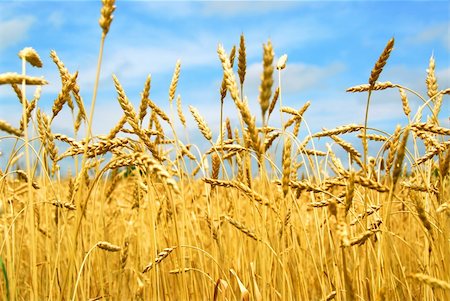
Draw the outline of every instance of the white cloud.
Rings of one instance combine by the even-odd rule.
[[[269,1],[265,2],[259,1],[215,1],[211,2],[204,2],[201,9],[199,10],[202,15],[209,16],[213,16],[228,17],[248,15],[250,12],[253,16],[255,15],[271,13],[287,10],[293,7],[298,7],[300,3],[296,2],[289,2]]]
[[[60,28],[66,23],[66,19],[63,15],[61,11],[54,11],[56,12],[52,12],[48,17],[46,21],[50,24],[51,27],[56,28]]]
[[[337,75],[345,69],[345,65],[338,62],[323,66],[302,63],[300,62],[288,62],[287,67],[282,71],[281,78],[282,88],[284,93],[297,93],[309,89],[319,89],[323,88],[324,84],[329,78]],[[246,85],[249,89],[248,92],[254,92],[251,94],[254,94],[261,83],[262,63],[254,63],[247,68]],[[274,77],[275,79],[274,88],[277,84],[278,71],[274,70]]]
[[[143,3],[140,9],[144,9],[153,14],[158,12],[165,11],[165,17],[173,18],[194,16],[227,18],[232,17],[249,15],[250,14],[255,15],[266,14],[290,9],[290,8],[299,6],[299,2],[290,2],[286,1],[282,2],[276,1],[206,1],[202,2],[190,1],[162,2],[158,1]]]
[[[0,51],[1,51],[22,41],[27,38],[28,32],[30,28],[33,24],[35,22],[35,18],[30,16],[21,16],[14,19],[0,21]]]
[[[195,41],[178,39],[176,44],[172,43],[159,42],[150,46],[125,46],[121,45],[119,48],[107,50],[102,67],[102,78],[110,78],[112,73],[118,74],[123,80],[144,79],[148,73],[153,74],[167,72],[173,72],[177,60],[180,59],[182,68],[205,66],[219,64],[215,48],[218,42],[213,38],[205,37]],[[87,65],[79,69],[83,71],[84,75],[91,83],[95,74],[96,66],[92,64]]]
[[[174,2],[166,1],[151,1],[147,2],[142,2],[137,8],[140,10],[144,10],[151,14],[157,15],[164,10],[164,17],[169,18],[186,17],[195,14],[197,11],[197,5],[194,1],[194,3],[186,1],[178,1]]]
[[[438,69],[440,70],[436,71],[436,76],[438,83],[439,87],[442,89],[450,88],[450,67],[446,67],[448,68]]]
[[[449,29],[450,27],[450,23],[446,22],[448,23],[443,23],[437,24],[427,27],[421,31],[420,31],[414,36],[410,38],[410,42],[416,44],[422,44],[429,43],[433,41],[441,41],[444,46],[448,50],[450,50],[450,33]]]

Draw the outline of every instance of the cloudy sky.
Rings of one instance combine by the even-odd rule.
[[[189,116],[188,105],[196,106],[212,128],[218,129],[220,101],[219,91],[222,75],[221,65],[216,52],[219,42],[229,51],[233,45],[238,45],[241,32],[246,36],[248,71],[244,90],[253,112],[259,119],[260,113],[257,100],[261,69],[262,45],[271,39],[277,57],[288,54],[288,65],[281,75],[284,105],[299,108],[310,99],[312,104],[304,118],[313,131],[345,124],[363,122],[366,94],[345,94],[345,88],[367,82],[371,69],[390,38],[395,36],[395,48],[379,80],[404,85],[426,96],[425,83],[426,71],[431,54],[436,58],[436,73],[440,89],[450,87],[450,12],[448,1],[292,1],[286,2],[194,1],[117,1],[112,25],[106,41],[100,86],[94,118],[94,134],[105,134],[123,114],[117,101],[111,74],[117,75],[131,101],[138,107],[139,96],[148,73],[152,75],[151,98],[164,109],[168,109],[168,89],[176,61],[180,58],[182,66],[177,94],[181,95],[185,112]],[[28,74],[44,77],[51,83],[43,89],[40,105],[48,114],[61,84],[56,67],[48,56],[51,50],[55,50],[70,72],[79,71],[78,80],[87,109],[90,105],[101,32],[98,22],[101,5],[100,1],[2,1],[0,3],[0,72],[21,72],[21,63],[16,54],[24,47],[31,46],[37,50],[45,63],[42,69],[28,67]],[[368,124],[392,132],[396,124],[407,124],[397,91],[374,93]],[[0,118],[18,126],[21,107],[12,89],[7,86],[0,86]],[[67,107],[54,122],[53,131],[70,134],[72,130],[71,118]],[[446,97],[440,116],[444,126],[449,126],[450,105]],[[237,127],[236,110],[228,98],[225,110]],[[414,113],[422,101],[410,93],[409,97]],[[190,119],[192,135],[199,135],[194,122]],[[280,118],[276,113],[272,121],[276,126]]]

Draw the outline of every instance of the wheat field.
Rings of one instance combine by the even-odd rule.
[[[389,300],[450,300],[450,129],[441,125],[440,109],[448,104],[450,89],[438,89],[434,57],[430,58],[426,79],[427,95],[421,95],[413,89],[395,83],[377,81],[394,48],[394,39],[388,40],[366,81],[347,89],[347,93],[362,93],[368,99],[364,125],[351,123],[302,136],[299,130],[308,123],[302,116],[315,101],[303,103],[297,108],[283,106],[281,79],[289,63],[285,54],[277,62],[270,40],[263,45],[262,71],[259,97],[260,111],[252,112],[244,93],[246,70],[246,44],[244,34],[229,52],[221,45],[217,48],[218,62],[222,66],[223,78],[217,105],[220,110],[220,132],[212,131],[198,108],[182,103],[176,87],[183,65],[177,61],[168,93],[170,109],[167,113],[150,97],[151,77],[146,78],[138,107],[134,107],[117,76],[110,74],[123,115],[109,133],[92,136],[92,123],[104,44],[113,19],[115,0],[103,0],[99,23],[102,32],[96,82],[90,107],[86,107],[78,81],[78,72],[67,69],[54,50],[49,54],[59,70],[62,87],[49,113],[39,109],[38,101],[48,82],[43,78],[26,75],[28,65],[44,69],[39,54],[32,48],[21,49],[22,71],[0,73],[0,85],[9,85],[23,116],[14,125],[0,119],[1,141],[14,141],[14,147],[2,154],[8,163],[0,172],[0,300]],[[397,90],[407,124],[385,132],[369,126],[371,94],[387,89]],[[73,136],[52,132],[52,123],[63,109],[72,113]],[[207,151],[189,141],[186,114],[192,115]],[[234,103],[239,124],[232,124],[223,111],[224,101]],[[408,98],[414,96],[424,101],[415,113],[411,111]],[[64,160],[72,163],[71,172],[62,172],[60,165]],[[275,117],[281,119],[281,127],[273,127]],[[327,141],[324,148],[316,148],[320,141]],[[346,156],[337,156],[337,150],[345,150]],[[27,90],[35,92],[32,98],[27,97]]]

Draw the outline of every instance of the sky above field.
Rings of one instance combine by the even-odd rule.
[[[216,50],[220,42],[228,52],[233,45],[238,45],[241,32],[246,36],[248,68],[244,93],[248,98],[253,113],[259,118],[258,91],[262,66],[262,45],[270,39],[273,44],[276,58],[284,54],[288,55],[288,65],[281,75],[283,104],[298,109],[309,99],[312,103],[304,118],[313,131],[345,124],[363,122],[367,94],[349,94],[344,91],[351,86],[366,83],[374,64],[390,38],[395,36],[395,47],[380,79],[404,85],[426,96],[425,79],[430,56],[434,55],[436,62],[436,74],[440,88],[450,88],[450,10],[448,1],[334,1],[244,2],[236,1],[214,2],[199,1],[167,2],[118,1],[111,28],[106,40],[100,85],[94,117],[94,134],[106,134],[122,115],[111,76],[116,73],[130,99],[136,107],[147,75],[152,74],[151,98],[163,109],[169,110],[168,90],[176,61],[181,59],[181,73],[177,94],[181,95],[185,114],[190,117],[188,105],[196,106],[213,129],[219,128],[220,88],[222,71]],[[30,46],[36,49],[44,61],[43,69],[28,67],[28,74],[44,77],[51,83],[43,88],[40,105],[48,114],[61,84],[57,69],[49,57],[50,50],[55,50],[70,72],[79,71],[78,80],[87,109],[90,107],[101,32],[98,22],[101,5],[100,1],[0,1],[0,72],[21,72],[21,63],[16,54],[23,48]],[[392,132],[396,124],[406,124],[398,91],[382,92],[374,94],[369,115],[369,125]],[[0,118],[18,127],[21,107],[12,89],[7,86],[0,86]],[[53,131],[72,134],[72,118],[66,106],[53,125]],[[237,127],[237,111],[229,98],[225,104],[225,113]],[[440,117],[443,125],[449,127],[450,104],[446,97]],[[416,96],[409,94],[413,114],[423,102]],[[193,118],[188,118],[193,137],[200,136]],[[279,125],[279,114],[273,114],[273,125]],[[29,88],[28,93],[32,97],[33,88]]]

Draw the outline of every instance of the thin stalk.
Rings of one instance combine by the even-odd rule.
[[[367,134],[368,118],[369,112],[370,102],[372,91],[372,89],[369,89],[365,113],[364,125],[363,134],[363,169],[367,174],[368,170],[367,166],[368,154],[368,147]],[[365,262],[364,267],[365,271],[365,275],[369,275],[368,274],[370,270],[369,251],[368,244],[365,244],[364,249],[365,247]],[[367,212],[368,204],[368,189],[364,187],[364,212]],[[366,223],[365,228],[367,229],[369,222],[368,217],[363,217]],[[370,300],[371,293],[370,291],[367,291],[367,295]],[[369,177],[371,175],[366,175]]]
[[[30,265],[31,269],[32,281],[32,291],[30,295],[32,300],[35,300],[36,295],[34,295],[38,293],[37,271],[36,260],[36,240],[35,225],[34,204],[32,201],[32,177],[30,159],[28,128],[26,112],[27,108],[26,91],[26,81],[23,79],[21,88],[22,92],[22,104],[23,108],[22,112],[22,116],[24,127],[24,137],[26,160],[26,167],[28,179],[29,179],[28,184],[28,209],[27,214],[28,214],[30,230],[31,240]],[[22,75],[26,76],[26,59],[22,57]]]
[[[106,34],[103,32],[101,37],[99,53],[97,64],[96,77],[93,91],[93,95],[91,103],[91,110],[90,110],[86,133],[86,139],[85,148],[82,160],[81,169],[79,174],[81,178],[85,171],[86,166],[87,156],[86,156],[89,143],[88,143],[92,135],[92,125],[96,99],[98,88],[104,45]],[[75,228],[73,240],[74,246],[72,257],[73,259],[69,264],[66,275],[65,280],[63,287],[63,291],[65,290],[71,270],[74,268],[76,258],[75,254],[78,247],[78,242],[77,238],[81,227],[81,223],[84,215],[80,212],[85,212],[85,208],[84,208],[87,204],[87,198],[83,205],[81,203],[83,198],[82,197],[83,186],[81,181],[80,187],[78,188],[77,197],[76,199],[80,201],[76,204],[81,210],[77,211],[77,227]]]
[[[91,104],[91,107],[89,116],[87,132],[86,137],[87,141],[88,141],[93,132],[91,132],[92,128],[93,117],[95,106],[97,93],[101,67],[105,39],[107,34],[103,33],[101,38],[99,54],[98,58],[97,65],[96,75]],[[86,143],[86,147],[87,149],[87,145]]]

